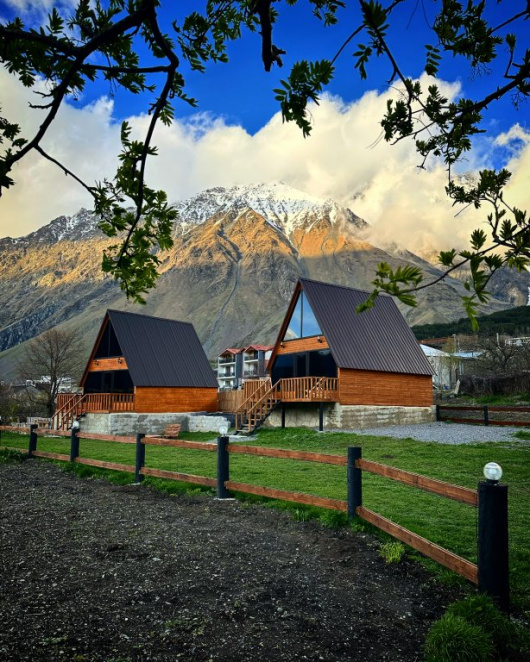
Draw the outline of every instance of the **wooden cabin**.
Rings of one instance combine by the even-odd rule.
[[[245,412],[239,412],[237,425],[254,429],[281,402],[283,410],[286,403],[321,403],[335,403],[344,407],[431,408],[433,403],[432,369],[392,297],[385,295],[378,296],[372,309],[360,314],[356,313],[356,307],[367,299],[369,292],[301,278],[296,286],[268,364],[270,382],[257,393],[255,401],[249,403]]]
[[[74,412],[118,412],[129,411],[143,413],[213,412],[218,410],[217,380],[192,324],[178,321],[114,310],[107,310],[80,384],[83,390],[82,396],[69,396],[78,398]],[[66,416],[68,404],[58,403],[58,413],[62,405]]]

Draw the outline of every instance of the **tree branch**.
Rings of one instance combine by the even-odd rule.
[[[74,173],[67,168],[57,160],[45,152],[40,145],[36,145],[35,150],[39,153],[45,158],[56,165],[61,169],[62,169],[66,176],[70,176],[78,182],[82,186],[94,197],[95,188],[89,186]]]

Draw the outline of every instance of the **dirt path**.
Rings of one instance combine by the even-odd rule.
[[[431,622],[440,616],[445,605],[456,598],[413,562],[387,566],[377,554],[377,543],[368,535],[326,530],[318,522],[296,523],[285,513],[261,507],[214,501],[210,496],[173,497],[135,486],[118,487],[100,480],[82,480],[42,461],[0,465],[0,660],[55,660],[123,662],[136,661],[218,661],[363,660],[422,660],[422,642]]]

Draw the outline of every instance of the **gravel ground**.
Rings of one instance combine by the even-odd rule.
[[[406,560],[389,566],[378,556],[379,543],[367,534],[325,529],[317,522],[295,522],[287,513],[234,501],[221,503],[206,495],[172,497],[140,486],[116,486],[102,480],[82,480],[48,463],[35,460],[0,466],[0,660],[62,661],[83,662],[212,661],[287,662],[297,660],[421,661],[423,641],[431,624],[458,595],[457,591],[438,584],[421,566]]]
[[[339,432],[349,432],[361,435],[372,435],[399,438],[412,438],[419,441],[435,442],[449,445],[463,444],[512,441],[517,442],[521,441],[512,435],[519,430],[529,431],[528,428],[485,426],[480,426],[440,422],[410,425],[400,425],[372,428],[341,430]]]

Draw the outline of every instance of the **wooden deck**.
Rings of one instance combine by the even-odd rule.
[[[73,422],[77,417],[87,413],[99,413],[130,412],[135,411],[135,394],[113,393],[94,393],[85,395],[79,394],[59,394],[57,401],[56,411],[52,420],[52,428],[56,429],[65,430],[70,428]]]
[[[304,377],[300,378],[285,378],[280,380],[278,384],[278,399],[284,402],[333,402],[338,401],[339,397],[338,382],[338,378],[320,377]]]

